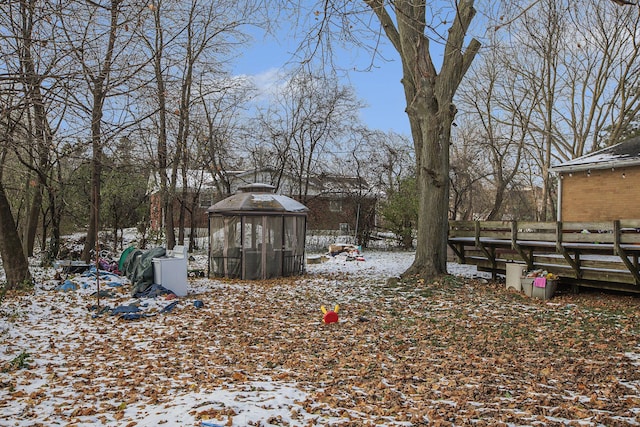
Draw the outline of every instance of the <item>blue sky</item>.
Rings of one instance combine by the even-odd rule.
[[[363,122],[370,128],[385,131],[393,131],[410,136],[408,119],[404,111],[406,104],[404,98],[403,88],[400,82],[402,74],[400,61],[398,56],[391,46],[384,48],[386,57],[392,60],[385,62],[378,60],[374,69],[368,72],[350,71],[345,84],[349,83],[355,88],[358,98],[369,106],[360,111]],[[272,38],[263,38],[261,34],[256,34],[254,43],[248,48],[244,49],[243,56],[237,60],[234,69],[234,74],[245,74],[253,77],[255,81],[276,84],[272,80],[277,78],[277,70],[283,67],[292,59],[291,54],[296,46],[294,41],[281,36],[282,40],[276,40]],[[352,69],[371,60],[364,51],[357,56],[352,52],[343,51],[337,58],[338,66]]]

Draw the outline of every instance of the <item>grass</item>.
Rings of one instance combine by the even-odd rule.
[[[2,371],[6,373],[7,372],[23,369],[29,369],[30,367],[29,363],[29,359],[31,359],[31,354],[23,350],[20,354],[6,364]]]

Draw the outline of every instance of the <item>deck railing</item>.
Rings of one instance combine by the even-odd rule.
[[[491,271],[494,275],[505,272],[505,263],[510,262],[526,263],[528,269],[543,269],[559,275],[561,279],[585,286],[640,292],[640,276],[638,261],[640,253],[640,220],[618,220],[609,222],[561,222],[497,221],[450,221],[448,243],[453,252],[461,263],[477,265],[479,271]]]

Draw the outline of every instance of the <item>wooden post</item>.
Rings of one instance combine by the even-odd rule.
[[[475,221],[475,243],[477,247],[480,247],[480,221]]]
[[[95,216],[95,253],[96,274],[97,294],[97,314],[100,310],[100,287],[99,268],[100,270],[99,263],[99,232],[98,228],[99,224],[99,216],[97,213]],[[94,185],[94,199],[97,204],[98,199],[97,194],[97,185]],[[98,210],[96,207],[96,213]]]
[[[620,243],[621,239],[620,221],[615,219],[614,224],[614,253],[620,257],[620,258],[632,275],[634,277],[636,285],[640,285],[640,274],[637,268],[637,264],[629,260],[628,256],[625,250],[622,248]]]
[[[512,221],[511,223],[512,245],[512,249],[516,250],[520,256],[527,265],[528,270],[534,270],[533,260],[533,256],[532,252],[529,257],[518,243],[517,235],[518,231],[517,221]]]
[[[562,244],[562,222],[558,221],[556,224],[556,248],[557,252],[561,253],[567,262],[571,267],[574,271],[578,280],[582,277],[582,272],[580,268],[579,254],[576,252],[574,253],[575,259],[571,257],[569,253]]]

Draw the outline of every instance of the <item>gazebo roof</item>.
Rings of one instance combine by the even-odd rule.
[[[263,214],[267,214],[271,212],[275,214],[290,213],[298,214],[302,215],[307,213],[309,209],[305,206],[292,198],[282,195],[274,194],[275,187],[270,185],[257,183],[258,184],[252,184],[239,188],[237,193],[215,204],[208,209],[208,213],[233,214],[250,214],[253,212]]]

